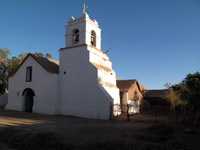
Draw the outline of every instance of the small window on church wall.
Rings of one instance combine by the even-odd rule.
[[[32,80],[32,66],[30,66],[26,68],[26,82],[31,82]]]
[[[96,46],[96,35],[95,31],[91,31],[91,45]]]
[[[79,43],[79,30],[78,29],[74,29],[73,32],[73,36],[72,34],[73,38],[72,41],[72,45],[80,44]]]

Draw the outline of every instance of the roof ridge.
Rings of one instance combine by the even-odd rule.
[[[59,64],[56,63],[56,61],[51,61],[47,58],[39,56],[37,56],[31,53],[28,53],[27,55],[22,62],[17,68],[14,73],[10,76],[8,77],[14,76],[15,74],[18,70],[24,63],[29,56],[30,56],[40,65],[44,68],[47,72],[54,73],[58,74],[59,72]]]

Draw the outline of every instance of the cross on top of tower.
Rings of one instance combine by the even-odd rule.
[[[85,12],[85,11],[88,7],[87,5],[86,7],[84,3],[82,10],[83,10],[83,15]]]

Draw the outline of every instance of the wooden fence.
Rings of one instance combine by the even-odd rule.
[[[112,119],[117,120],[135,121],[148,122],[154,123],[159,122],[166,122],[180,124],[186,124],[191,125],[200,124],[200,114],[199,112],[194,114],[190,111],[186,109],[171,109],[171,107],[169,105],[165,106],[153,105],[155,106],[145,106],[145,107],[130,105],[129,104],[125,105],[121,105],[117,104],[118,105],[113,105],[113,117],[111,117]]]

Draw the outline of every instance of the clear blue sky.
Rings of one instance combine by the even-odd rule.
[[[113,44],[117,43],[117,46],[111,50],[108,54],[118,77],[124,79],[136,79],[149,89],[155,89],[164,88],[164,84],[167,82],[174,84],[180,82],[189,73],[193,73],[200,70],[200,0],[112,0],[36,0],[0,0],[0,47],[9,49],[14,57],[21,53],[28,52],[36,52],[51,53],[54,59],[59,60],[58,49],[65,47],[65,31],[64,27],[71,15],[77,18],[83,14],[81,9],[84,2],[89,7],[86,11],[89,15],[91,19],[96,19],[102,30],[102,50],[105,51],[110,48]]]

